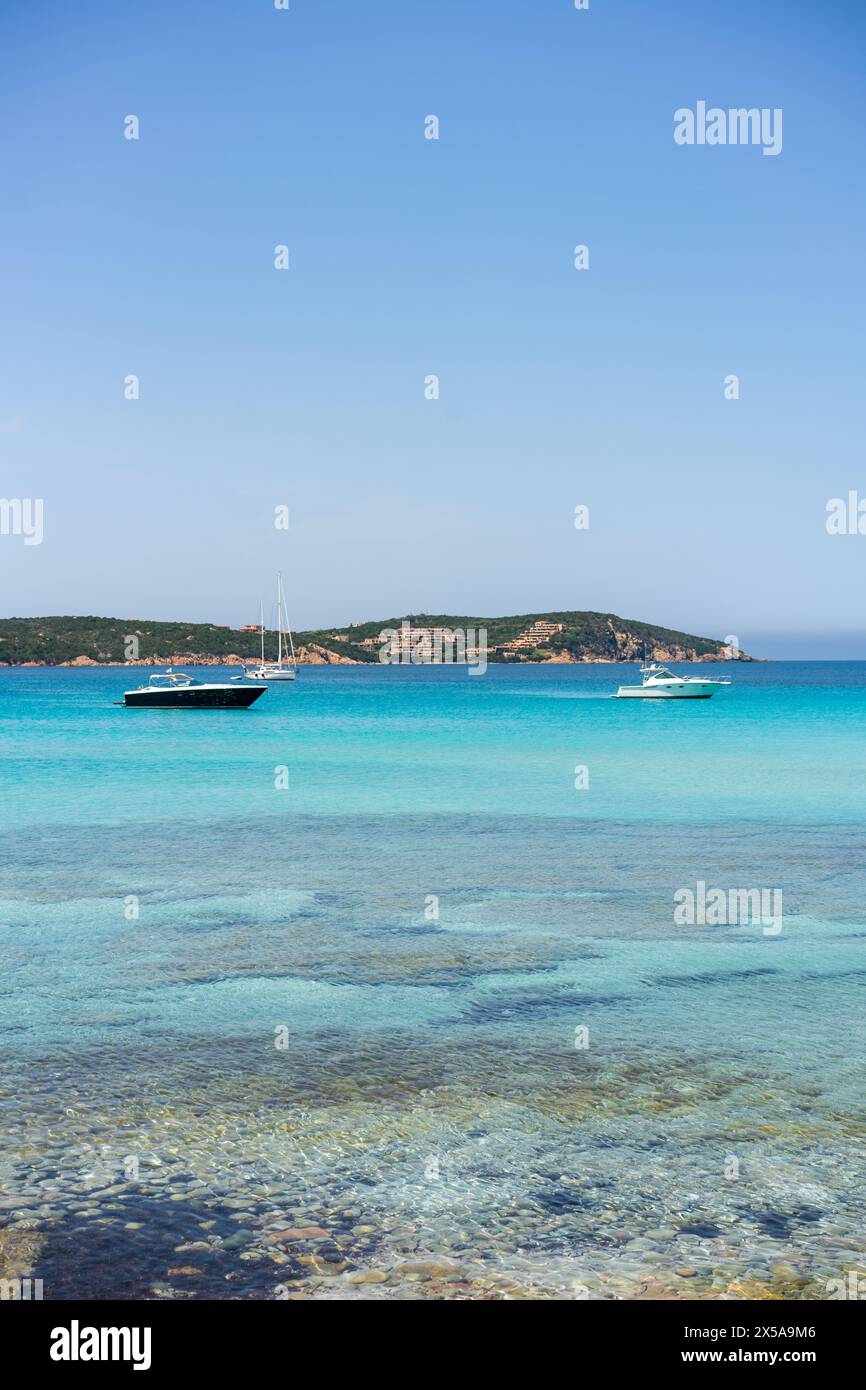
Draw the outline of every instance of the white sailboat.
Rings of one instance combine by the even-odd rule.
[[[282,575],[277,575],[277,614],[276,618],[277,644],[277,662],[266,661],[264,636],[265,630],[263,604],[261,610],[261,660],[259,665],[246,673],[252,679],[270,682],[290,681],[296,679],[297,669],[292,633],[288,621],[285,603]]]

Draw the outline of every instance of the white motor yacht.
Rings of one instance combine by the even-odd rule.
[[[643,678],[641,685],[629,686],[620,686],[615,698],[680,698],[703,699],[711,697],[719,689],[732,683],[727,680],[712,680],[694,676],[678,676],[670,672],[666,667],[653,663],[645,664],[640,667],[640,674]]]

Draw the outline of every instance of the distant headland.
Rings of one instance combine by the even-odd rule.
[[[468,631],[486,646],[486,660],[491,663],[602,663],[631,662],[644,657],[659,662],[696,662],[755,659],[721,640],[701,637],[606,613],[583,611],[563,611],[494,618],[416,614],[334,628],[298,632],[294,639],[299,664],[378,664],[386,633],[405,633],[407,623],[423,654],[425,641],[433,651],[441,650],[441,636]],[[260,652],[260,633],[256,623],[237,629],[218,625],[92,617],[0,618],[0,666],[189,665],[223,665],[255,660]]]

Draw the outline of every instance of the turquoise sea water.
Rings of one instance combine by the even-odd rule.
[[[634,667],[493,667],[477,678],[458,668],[304,668],[293,688],[273,687],[250,711],[145,711],[114,706],[131,677],[123,669],[0,671],[3,798],[0,804],[1,1272],[42,1276],[46,1297],[191,1297],[744,1296],[827,1297],[828,1283],[863,1265],[862,1097],[866,744],[866,663],[726,665],[734,685],[710,701],[653,704],[608,699]],[[782,931],[756,923],[676,925],[673,895],[702,881],[710,887],[780,891]]]

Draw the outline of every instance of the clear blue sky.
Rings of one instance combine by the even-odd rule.
[[[294,0],[284,13],[269,0],[53,0],[0,7],[3,318],[0,418],[1,494],[45,498],[45,541],[38,547],[0,536],[1,613],[70,613],[225,621],[252,621],[278,567],[286,572],[292,621],[300,628],[420,610],[494,614],[567,608],[608,610],[709,635],[737,634],[745,647],[772,655],[864,655],[866,538],[826,535],[826,500],[866,486],[863,428],[865,5],[844,0],[594,0],[584,13],[565,0]],[[773,159],[752,147],[678,147],[672,139],[674,110],[697,103],[783,108],[783,152]],[[590,271],[572,269],[574,244],[590,245]],[[290,505],[289,534],[273,530],[274,505]],[[273,270],[275,244],[290,245],[291,270]],[[140,375],[141,400],[123,400],[126,374]],[[140,116],[141,140],[123,139],[125,115]],[[575,504],[590,506],[590,530],[573,529]],[[740,401],[722,396],[727,373],[741,377]],[[440,375],[441,399],[424,400],[426,374]],[[427,114],[441,119],[439,142],[422,138]]]

